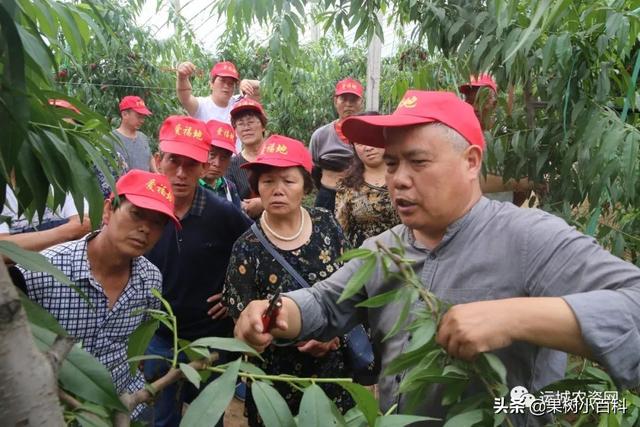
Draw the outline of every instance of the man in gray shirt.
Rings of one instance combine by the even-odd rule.
[[[483,352],[493,351],[505,363],[509,387],[522,386],[533,391],[561,378],[566,367],[566,351],[596,360],[605,366],[617,384],[623,387],[638,386],[640,380],[640,269],[610,254],[589,237],[580,233],[555,216],[535,209],[523,209],[482,197],[479,181],[484,145],[481,129],[471,107],[451,93],[409,90],[394,114],[387,116],[360,116],[346,120],[343,129],[348,138],[386,148],[387,184],[403,224],[366,241],[363,247],[374,248],[376,239],[389,247],[397,244],[392,232],[400,237],[408,258],[415,261],[413,268],[426,287],[438,297],[454,305],[441,320],[436,338],[451,356],[468,360]],[[236,325],[236,336],[258,349],[266,348],[274,337],[292,339],[323,339],[343,333],[359,322],[360,315],[366,315],[372,330],[372,338],[381,351],[383,369],[402,352],[409,340],[409,333],[399,333],[383,343],[383,338],[398,318],[402,304],[394,303],[364,312],[354,306],[369,297],[394,289],[399,284],[384,279],[380,266],[361,291],[346,302],[336,303],[347,281],[361,266],[361,260],[352,260],[329,278],[310,288],[288,293],[276,322],[277,329],[264,333],[260,317],[268,305],[266,301],[254,301],[245,308]],[[381,376],[379,384],[382,411],[398,402],[398,412],[404,412],[407,404],[397,392],[401,376]],[[436,386],[435,395],[427,396],[415,413],[444,416]],[[516,425],[540,425],[545,421],[528,415],[515,418]]]
[[[153,166],[151,162],[151,155],[149,143],[149,138],[143,133],[138,130],[143,124],[146,117],[152,114],[146,107],[144,102],[140,97],[134,96],[125,96],[121,101],[119,106],[121,117],[121,125],[111,133],[119,139],[120,144],[114,143],[114,148],[124,159],[129,169],[138,169],[146,171],[153,171]]]

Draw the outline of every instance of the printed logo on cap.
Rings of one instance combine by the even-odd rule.
[[[398,106],[398,108],[399,108],[403,107],[407,109],[411,109],[417,106],[418,98],[415,96],[410,96],[410,97],[405,95],[405,96],[400,102]]]
[[[278,144],[274,143],[270,143],[265,145],[262,151],[263,155],[265,153],[273,154],[274,153],[278,153],[284,155],[288,155],[288,148],[286,145],[278,143]]]
[[[233,140],[234,138],[233,132],[220,126],[219,126],[216,131],[217,136],[221,136],[222,137],[229,140]]]
[[[174,198],[172,191],[163,184],[157,184],[155,177],[145,183],[145,188],[152,192],[157,193],[164,197],[167,200],[173,204]]]
[[[174,126],[174,131],[177,136],[181,135],[184,136],[197,139],[199,141],[203,141],[203,132],[198,129],[194,129],[190,126],[183,126],[179,123]]]

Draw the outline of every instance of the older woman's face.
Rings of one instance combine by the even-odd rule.
[[[238,137],[245,146],[259,144],[263,141],[264,127],[258,116],[253,114],[249,114],[240,117],[233,123]]]
[[[298,211],[301,205],[304,194],[304,178],[298,167],[279,168],[275,167],[261,174],[258,180],[258,191],[263,205],[268,214],[273,215],[287,215],[292,214]]]

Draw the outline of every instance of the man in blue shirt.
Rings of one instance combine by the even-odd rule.
[[[157,169],[170,180],[175,196],[175,213],[183,226],[180,232],[166,226],[160,241],[147,255],[148,259],[159,268],[163,275],[163,295],[169,302],[177,318],[179,338],[191,340],[209,336],[231,336],[234,322],[226,316],[226,309],[220,303],[226,269],[234,242],[250,225],[250,221],[238,208],[200,186],[197,182],[206,169],[212,139],[204,122],[186,116],[171,116],[164,121],[160,131],[160,151],[156,156]],[[156,400],[154,426],[179,426],[183,402],[192,400],[198,392],[190,385],[174,385],[164,390]],[[148,353],[169,357],[173,354],[171,330],[161,327],[149,346]],[[170,367],[165,361],[145,361],[144,369],[147,380],[151,381],[165,374]],[[183,362],[187,357],[182,354]]]
[[[143,388],[144,382],[142,374],[131,375],[127,361],[127,339],[145,318],[144,309],[158,309],[161,302],[150,293],[152,289],[161,289],[162,277],[158,269],[142,256],[148,250],[157,242],[165,227],[175,231],[180,224],[173,214],[173,196],[169,183],[164,176],[134,169],[116,182],[117,203],[113,196],[104,203],[102,229],[79,240],[59,244],[41,252],[47,259],[73,281],[77,288],[85,294],[91,305],[74,289],[58,281],[48,273],[31,271],[19,266],[25,280],[26,291],[30,299],[40,304],[55,317],[64,329],[109,370],[118,393],[132,393]],[[142,408],[142,404],[132,412],[136,417]]]

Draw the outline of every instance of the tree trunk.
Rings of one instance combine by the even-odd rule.
[[[7,426],[65,426],[59,401],[57,382],[52,366],[44,354],[39,351],[33,340],[25,312],[4,264],[0,261],[0,424]]]

